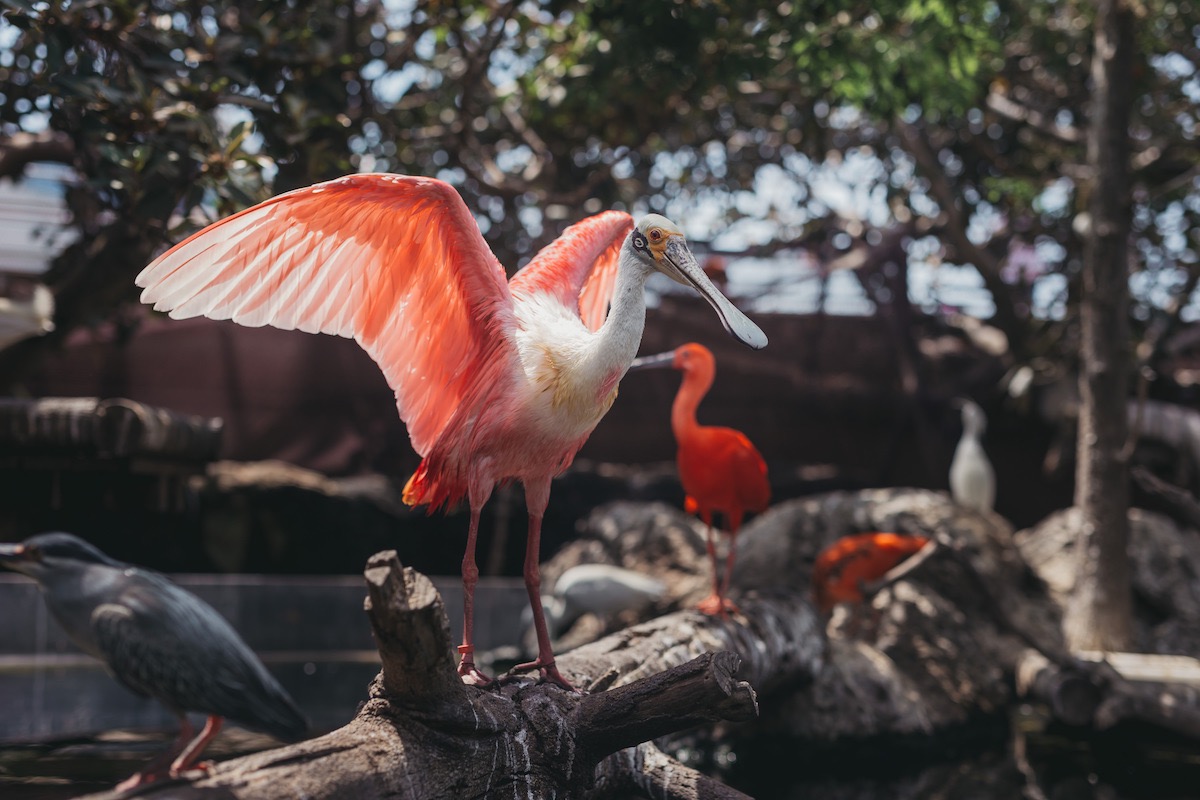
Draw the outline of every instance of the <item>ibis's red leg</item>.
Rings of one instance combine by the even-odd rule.
[[[185,715],[180,715],[180,729],[178,735],[165,752],[156,757],[142,769],[116,786],[115,791],[122,792],[164,779],[169,776],[168,767],[179,753],[183,751],[194,736],[194,729]]]
[[[201,732],[178,756],[172,763],[169,771],[170,777],[176,777],[181,773],[189,769],[198,769],[207,770],[209,763],[199,764],[194,763],[212,739],[216,737],[220,730],[223,722],[222,717],[214,715],[209,715]]]
[[[556,667],[540,594],[540,576],[539,561],[541,525],[549,494],[549,479],[544,486],[526,484],[526,498],[529,515],[529,525],[524,570],[524,578],[531,607],[538,644],[538,655],[534,661],[516,665],[511,671],[520,672],[539,669],[543,679],[554,683],[570,691],[576,691]]]
[[[713,615],[725,613],[720,580],[720,572],[711,512],[707,510],[701,510],[700,515],[707,528],[707,551],[711,565],[712,577],[712,593],[699,603],[697,607],[702,613]]]
[[[729,516],[730,535],[723,582],[720,591],[723,610],[730,612],[737,613],[739,609],[727,598],[730,585],[732,572],[736,557],[736,543],[741,520],[741,513],[733,512]]]
[[[464,615],[463,642],[458,648],[461,657],[458,672],[465,683],[480,686],[488,685],[492,681],[476,667],[473,658],[474,649],[473,642],[474,593],[478,580],[479,573],[476,563],[475,554],[480,514],[484,502],[477,502],[476,494],[472,492],[468,537],[462,565],[462,572]]]

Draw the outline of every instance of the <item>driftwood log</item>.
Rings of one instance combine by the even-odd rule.
[[[664,616],[559,657],[559,669],[586,692],[573,693],[523,677],[498,681],[486,690],[464,685],[457,676],[449,625],[440,596],[425,576],[401,566],[393,551],[374,555],[366,568],[367,604],[383,666],[357,716],[346,726],[318,738],[217,764],[185,776],[188,780],[154,784],[130,794],[95,794],[92,799],[134,796],[153,798],[396,798],[414,800],[500,797],[547,798],[638,796],[684,800],[743,798],[747,796],[675,761],[647,742],[665,734],[722,720],[738,723],[758,714],[753,684],[810,675],[822,651],[807,604],[792,597],[764,598],[748,603],[737,620],[712,619],[691,611]]]

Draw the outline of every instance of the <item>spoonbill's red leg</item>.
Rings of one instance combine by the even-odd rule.
[[[480,686],[486,686],[492,681],[476,667],[473,657],[474,650],[473,639],[474,593],[478,580],[479,573],[475,558],[477,536],[481,509],[484,502],[477,502],[476,493],[472,491],[470,501],[470,519],[467,542],[462,563],[462,572],[464,615],[463,642],[457,649],[461,657],[457,672],[466,684]]]
[[[570,691],[577,691],[558,670],[556,666],[540,594],[540,571],[539,567],[540,535],[543,517],[549,496],[550,481],[526,483],[526,500],[529,513],[529,524],[524,571],[524,579],[531,607],[538,644],[538,655],[534,661],[516,665],[511,672],[521,672],[539,669],[543,679],[554,683]]]

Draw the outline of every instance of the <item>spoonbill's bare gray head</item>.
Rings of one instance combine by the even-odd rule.
[[[761,349],[767,345],[767,337],[760,328],[731,303],[709,279],[690,250],[682,230],[670,220],[658,214],[648,214],[640,220],[630,235],[630,241],[635,252],[650,262],[654,268],[681,284],[696,289],[713,307],[726,330],[741,342],[755,349]]]

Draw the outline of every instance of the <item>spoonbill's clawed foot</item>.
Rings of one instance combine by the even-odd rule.
[[[575,687],[560,673],[552,659],[545,662],[541,657],[533,661],[516,665],[510,669],[509,674],[517,674],[538,669],[542,681],[553,683],[568,691],[582,695],[583,691]]]
[[[461,645],[457,649],[462,656],[457,671],[465,684],[480,687],[485,687],[492,683],[492,679],[488,677],[475,666],[473,659],[473,647]]]
[[[697,605],[697,608],[700,612],[710,616],[715,616],[726,617],[730,614],[735,614],[740,613],[738,607],[729,599],[716,594],[711,594]]]

